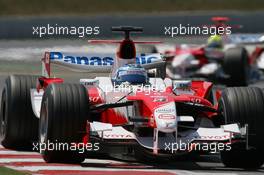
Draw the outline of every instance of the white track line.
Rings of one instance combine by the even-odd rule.
[[[35,152],[26,152],[18,151],[6,150],[2,150],[4,151],[0,151],[0,155],[6,154],[11,155],[17,155],[15,154],[20,155],[41,155],[39,153]]]
[[[44,163],[43,159],[37,158],[29,158],[31,159],[27,158],[8,158],[4,159],[0,159],[0,163],[11,163],[22,162],[20,163],[27,162],[35,162]]]
[[[135,169],[115,168],[100,168],[86,167],[64,166],[25,166],[21,167],[11,166],[7,166],[8,168],[17,169],[15,170],[31,171],[35,172],[39,171],[52,170],[76,171],[136,171],[153,172],[171,172],[176,173],[174,172],[169,170],[159,169]]]
[[[71,171],[87,171],[87,175],[89,172],[90,171],[98,171],[103,172],[101,171],[109,172],[114,171],[112,172],[123,171],[128,171],[147,172],[161,172],[166,173],[164,172],[180,175],[210,175],[213,173],[200,172],[196,172],[185,170],[173,170],[155,169],[130,169],[112,168],[101,168],[83,167],[76,167],[58,166],[33,166],[35,167],[29,166],[25,166],[20,168],[12,166],[8,166],[6,167],[18,170],[34,172],[41,171],[54,171],[58,170]],[[215,173],[218,175],[238,175],[238,173],[228,173],[225,172],[221,173]]]
[[[114,163],[112,164],[119,163],[123,163],[127,164],[125,162],[121,161],[112,160],[100,159],[84,159],[86,160],[82,163],[94,163],[92,164],[100,163],[107,164]]]

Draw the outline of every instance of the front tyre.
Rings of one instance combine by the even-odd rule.
[[[219,109],[222,113],[225,119],[225,124],[239,123],[242,128],[246,124],[248,124],[248,149],[246,149],[246,142],[238,142],[231,144],[231,151],[221,151],[221,158],[223,163],[228,167],[250,169],[255,169],[260,168],[264,161],[264,146],[263,142],[264,134],[264,129],[263,125],[264,121],[264,97],[263,93],[260,88],[252,87],[241,87],[237,88],[228,88],[223,91],[221,99],[219,103]]]
[[[50,163],[51,162],[76,163],[81,163],[84,159],[84,155],[76,150],[69,149],[74,144],[82,143],[82,140],[86,132],[86,121],[89,114],[89,100],[86,89],[83,85],[75,84],[51,84],[45,91],[42,102],[41,108],[39,137],[41,145],[44,145],[46,149],[42,149],[41,153],[45,161]],[[58,147],[53,146],[52,149],[47,145],[55,145],[62,144]]]

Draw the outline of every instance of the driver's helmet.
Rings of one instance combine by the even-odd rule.
[[[223,43],[222,38],[220,35],[213,35],[209,37],[207,41],[207,47],[210,48],[214,48],[221,49],[223,47]]]
[[[148,81],[147,71],[141,66],[137,64],[127,64],[123,66],[118,68],[116,71],[116,72],[112,78],[113,83],[118,84],[126,83],[133,84],[146,84]]]

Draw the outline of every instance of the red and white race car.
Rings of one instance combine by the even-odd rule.
[[[221,92],[213,88],[213,84],[209,82],[185,80],[176,80],[156,78],[148,78],[143,64],[154,64],[150,60],[159,60],[159,54],[144,55],[144,59],[136,56],[135,43],[156,43],[152,42],[132,41],[129,36],[129,32],[141,32],[142,28],[128,27],[118,27],[111,30],[116,31],[124,31],[126,35],[125,39],[121,41],[112,40],[108,41],[98,40],[90,42],[95,43],[120,43],[112,68],[113,77],[97,77],[93,79],[81,79],[79,84],[71,84],[63,83],[63,79],[50,77],[50,63],[60,64],[75,69],[84,70],[90,66],[101,70],[111,62],[110,57],[98,58],[77,57],[56,53],[46,52],[43,60],[43,76],[12,75],[7,78],[1,101],[1,142],[4,147],[14,149],[20,149],[40,145],[39,149],[46,162],[63,162],[80,163],[89,155],[91,150],[95,152],[121,156],[132,155],[141,160],[149,160],[162,157],[168,158],[191,153],[195,151],[213,153],[220,152],[223,163],[228,167],[257,168],[263,164],[264,158],[264,147],[262,139],[264,135],[263,123],[264,105],[264,95],[261,89],[252,87],[234,88],[228,88]],[[85,146],[85,152],[80,152],[79,148],[83,148]]]
[[[245,86],[256,82],[261,80],[263,74],[261,70],[264,70],[264,51],[263,47],[257,46],[253,46],[255,48],[250,55],[243,45],[236,45],[232,44],[226,45],[223,49],[213,48],[208,47],[205,45],[186,45],[175,46],[175,50],[169,50],[164,53],[166,57],[167,66],[166,67],[166,76],[174,79],[189,78],[204,78],[210,81],[231,86]],[[251,43],[249,47],[252,47],[253,44]]]
[[[167,58],[167,68],[166,73],[168,77],[176,79],[183,78],[204,78],[210,81],[231,86],[245,86],[260,80],[262,77],[262,72],[259,70],[263,70],[264,66],[263,51],[264,51],[263,46],[259,46],[261,43],[259,39],[260,35],[252,36],[254,35],[230,34],[232,35],[225,34],[210,36],[209,41],[216,38],[220,41],[199,45],[184,44],[176,46],[174,50],[168,50],[164,53]],[[232,28],[241,28],[240,24],[231,26],[226,24],[229,18],[225,17],[213,17],[212,19],[214,22],[213,27]]]

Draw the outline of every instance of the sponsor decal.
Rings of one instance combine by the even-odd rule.
[[[209,136],[204,135],[202,136],[194,136],[194,139],[201,140],[226,140],[230,139],[230,135],[207,135]]]
[[[80,56],[64,54],[60,52],[50,52],[50,60],[55,60],[63,62],[72,64],[85,65],[90,65],[105,66],[109,66],[113,65],[114,61],[114,57],[112,56],[96,56],[94,55]],[[136,64],[147,64],[152,63],[156,61],[161,60],[160,54],[151,54],[153,55],[140,54],[140,55],[136,57]]]
[[[53,60],[58,60],[63,62],[72,64],[87,65],[95,65],[106,66],[113,65],[114,59],[111,57],[107,57],[89,56],[81,56],[65,55],[60,52],[50,52],[50,59]]]
[[[101,100],[100,97],[89,97],[89,102],[94,103],[96,103],[100,101]]]
[[[103,138],[117,138],[124,139],[129,138],[133,138],[131,135],[127,134],[105,134],[104,133]]]
[[[201,103],[201,99],[197,98],[192,98],[189,100],[193,103],[200,104]]]
[[[155,117],[156,124],[158,129],[162,131],[163,130],[169,131],[170,130],[171,132],[176,130],[177,126],[176,113],[176,109],[175,102],[171,102],[169,103],[165,103],[167,104],[163,105],[156,109],[154,113]]]
[[[159,113],[171,113],[175,112],[175,109],[171,108],[160,108],[156,109],[156,112]]]
[[[157,117],[160,119],[167,120],[176,119],[176,116],[171,114],[161,114]]]
[[[155,62],[159,60],[161,60],[161,58],[159,54],[145,55],[147,54],[140,54],[140,56],[138,57],[136,57],[136,64],[147,64]]]
[[[164,96],[151,96],[152,99],[153,97],[153,102],[167,102],[168,101],[168,97]]]

